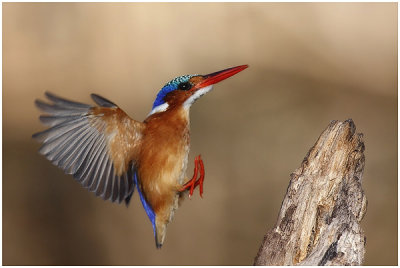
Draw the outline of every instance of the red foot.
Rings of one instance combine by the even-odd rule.
[[[195,158],[195,164],[193,178],[183,185],[183,187],[178,191],[182,192],[190,188],[189,197],[191,197],[193,193],[195,188],[199,185],[200,185],[200,190],[199,188],[200,195],[202,198],[203,188],[203,184],[205,175],[204,166],[203,162],[200,155]],[[197,176],[200,171],[200,176],[197,180]]]

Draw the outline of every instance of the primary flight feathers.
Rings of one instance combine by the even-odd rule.
[[[98,95],[92,94],[92,99],[100,106],[93,106],[60,98],[46,91],[46,97],[53,103],[49,104],[39,100],[35,102],[37,107],[47,114],[40,116],[40,121],[51,128],[35,134],[32,136],[43,143],[39,151],[43,155],[55,165],[61,168],[68,174],[73,174],[74,178],[90,191],[106,200],[119,203],[124,200],[129,201],[134,189],[133,178],[135,156],[134,149],[140,141],[143,124],[132,119],[113,103]]]

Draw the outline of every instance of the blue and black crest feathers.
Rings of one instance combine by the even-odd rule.
[[[197,76],[197,74],[193,75],[185,75],[177,77],[170,81],[166,84],[164,86],[159,92],[153,104],[152,110],[153,109],[156,107],[165,103],[164,99],[166,95],[170,92],[174,90],[177,90],[180,83],[183,83],[189,81],[189,79],[195,76]]]

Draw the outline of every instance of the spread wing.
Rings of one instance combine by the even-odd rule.
[[[141,141],[144,124],[132,119],[115,104],[98,95],[92,94],[92,99],[100,106],[93,106],[64,99],[47,92],[46,96],[52,103],[48,103],[38,100],[34,104],[47,115],[40,115],[40,121],[51,128],[49,128],[32,136],[43,143],[39,151],[43,155],[55,165],[61,168],[68,174],[73,174],[74,178],[86,188],[104,199],[119,203],[124,200],[128,203],[134,190],[134,175],[135,161]]]

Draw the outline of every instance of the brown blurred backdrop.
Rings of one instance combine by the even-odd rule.
[[[353,119],[359,131],[365,134],[366,160],[364,187],[369,203],[363,224],[367,238],[366,265],[397,265],[397,3],[107,3],[3,3],[3,265],[251,265],[266,231],[273,226],[289,181],[289,174],[297,168],[308,150],[331,120]],[[196,103],[191,110],[191,149],[188,176],[192,174],[194,156],[201,153],[206,165],[205,194],[203,200],[196,194],[192,200],[186,200],[169,226],[166,242],[162,250],[155,249],[151,225],[135,193],[131,207],[105,202],[91,194],[36,152],[40,145],[31,140],[31,134],[45,128],[38,123],[39,113],[33,105],[34,99],[42,98],[45,90],[72,99],[90,103],[89,93],[95,92],[109,98],[137,120],[143,120],[150,110],[155,95],[165,82],[178,75],[211,72],[241,64],[249,64],[250,68],[216,86],[215,90]]]

